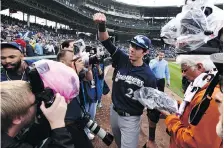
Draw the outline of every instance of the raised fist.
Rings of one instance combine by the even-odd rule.
[[[98,24],[101,23],[105,23],[106,21],[106,16],[102,13],[95,13],[93,16],[93,18],[94,22]]]

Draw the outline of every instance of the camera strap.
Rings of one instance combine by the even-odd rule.
[[[83,102],[81,102],[81,101],[82,97],[80,100],[80,104],[81,103],[80,106],[82,104],[84,107],[84,104],[86,104],[87,99],[86,101],[84,86],[83,81],[80,82],[81,91],[83,98]]]
[[[199,104],[196,105],[192,110],[189,116],[189,123],[195,126],[198,124],[208,108],[210,104],[211,99],[212,99],[211,97],[215,88],[218,83],[219,79],[219,73],[217,73],[213,79],[210,84],[207,88],[204,95],[203,96],[203,97]]]
[[[84,90],[83,85],[83,84],[81,81],[80,85],[82,90],[81,89],[83,96],[83,100],[84,98],[83,102],[81,102],[81,98],[79,97],[78,96],[77,101],[78,103],[80,108],[84,114],[86,114],[85,105],[84,107],[85,101],[85,96],[83,88]]]

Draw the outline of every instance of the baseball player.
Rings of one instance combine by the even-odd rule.
[[[116,68],[116,72],[113,79],[112,98],[113,103],[111,109],[110,116],[112,131],[114,135],[116,144],[120,148],[137,148],[138,144],[139,135],[140,129],[140,118],[143,112],[144,107],[137,101],[132,99],[134,91],[142,87],[149,87],[156,88],[156,79],[149,66],[143,62],[144,55],[148,54],[151,42],[146,36],[140,35],[135,36],[130,42],[129,55],[125,54],[124,52],[117,48],[113,45],[106,30],[106,18],[104,14],[100,13],[96,13],[93,17],[94,22],[98,24],[99,34],[99,38],[103,45],[108,51],[111,55],[113,63]]]

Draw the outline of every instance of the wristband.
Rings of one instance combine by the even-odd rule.
[[[155,127],[153,128],[149,127],[149,140],[154,141],[155,141],[155,134],[156,128]]]
[[[98,28],[100,33],[101,32],[106,32],[106,24],[104,23],[99,23]]]

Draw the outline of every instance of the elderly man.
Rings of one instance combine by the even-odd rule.
[[[213,148],[221,147],[220,146],[222,142],[221,138],[217,135],[216,130],[216,126],[219,120],[219,114],[218,107],[214,99],[211,100],[208,108],[200,121],[197,125],[193,125],[189,123],[189,116],[192,110],[192,108],[200,102],[208,86],[210,81],[203,79],[207,75],[209,70],[211,74],[215,74],[214,71],[212,72],[214,65],[210,59],[204,57],[194,56],[186,56],[181,58],[179,62],[180,63],[183,76],[186,76],[187,79],[191,81],[191,83],[185,93],[185,97],[177,114],[171,114],[167,112],[161,112],[167,116],[165,122],[168,132],[171,136],[170,144],[170,148],[184,147]],[[216,93],[220,91],[219,86],[215,86],[212,99]]]

